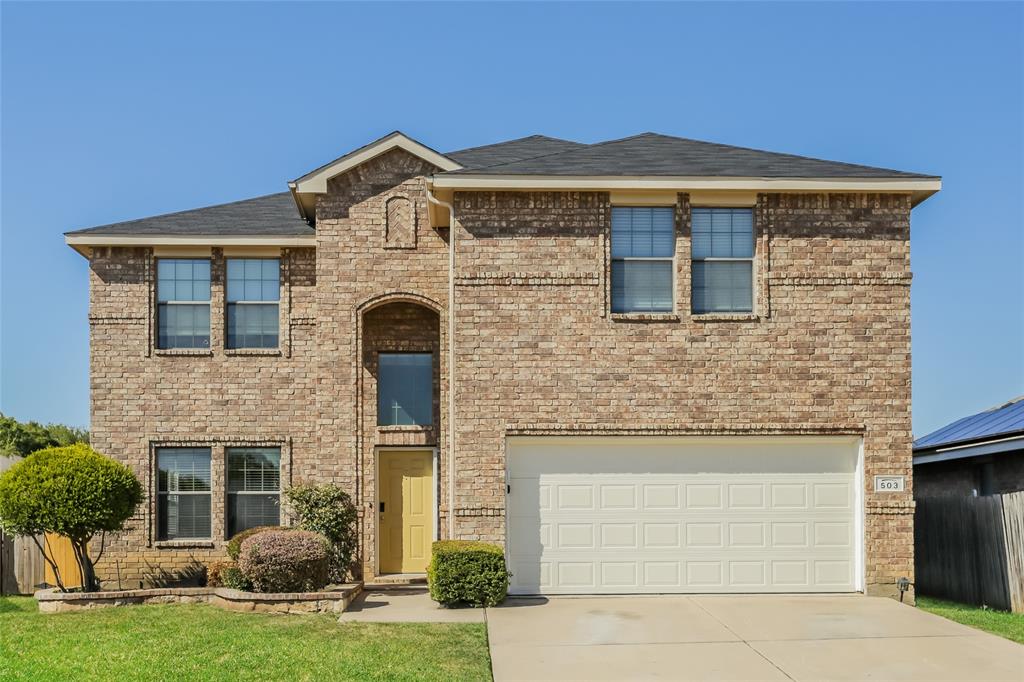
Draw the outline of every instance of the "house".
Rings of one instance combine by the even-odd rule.
[[[226,539],[242,528],[278,522],[281,487],[298,482],[334,481],[349,489],[360,511],[360,577],[424,572],[433,538],[481,539],[505,544],[514,593],[858,592],[895,595],[900,577],[913,578],[913,513],[911,460],[909,227],[912,208],[941,188],[937,177],[741,148],[649,133],[595,144],[534,136],[442,154],[397,131],[298,177],[280,194],[66,233],[66,242],[88,258],[90,269],[91,434],[95,448],[131,465],[148,487],[147,502],[128,532],[109,543],[99,571],[126,584],[221,556]],[[877,475],[901,485],[874,486]]]
[[[913,451],[915,498],[920,499],[939,497],[980,496],[1024,491],[1024,395],[1003,404],[953,422],[915,441]]]

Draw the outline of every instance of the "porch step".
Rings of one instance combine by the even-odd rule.
[[[378,591],[385,590],[420,589],[426,587],[427,583],[427,579],[425,575],[421,574],[388,574],[386,575],[376,576],[372,581],[364,583],[364,590],[374,590]]]

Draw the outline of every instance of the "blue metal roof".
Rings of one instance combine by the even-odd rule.
[[[915,450],[928,449],[949,444],[976,441],[1017,432],[1024,432],[1024,396],[1020,396],[1002,405],[968,417],[962,418],[916,440],[913,446]]]

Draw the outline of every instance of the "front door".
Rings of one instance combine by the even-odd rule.
[[[379,451],[379,550],[380,554],[379,569],[381,573],[425,573],[430,557],[434,509],[432,468],[433,454],[430,450]]]

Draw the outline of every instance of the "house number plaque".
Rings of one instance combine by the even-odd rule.
[[[874,476],[874,492],[901,492],[905,491],[905,476]]]

